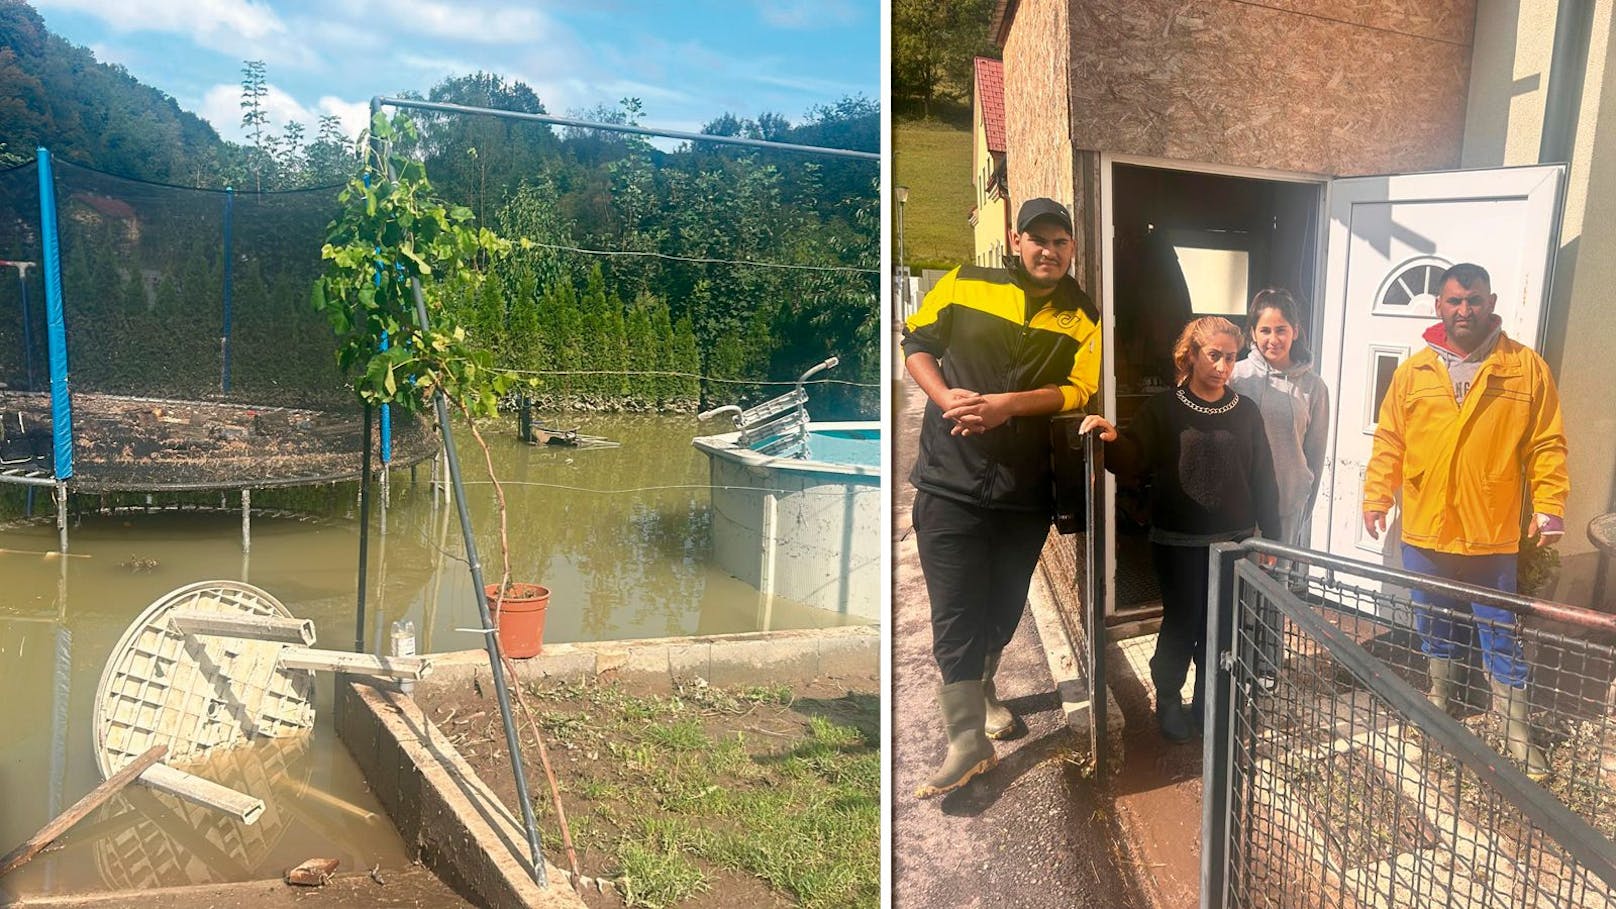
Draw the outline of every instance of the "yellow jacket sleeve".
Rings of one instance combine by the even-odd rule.
[[[948,272],[925,296],[920,307],[905,322],[904,335],[901,345],[905,356],[918,352],[929,353],[936,357],[942,357],[949,346],[952,323],[951,305],[955,296],[958,268]]]
[[[1074,359],[1072,370],[1066,383],[1059,387],[1063,397],[1061,412],[1083,408],[1098,389],[1101,360],[1101,332],[1095,323]]]

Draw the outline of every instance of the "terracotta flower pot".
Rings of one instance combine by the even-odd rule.
[[[499,585],[486,585],[485,595],[491,612],[495,617],[500,649],[504,655],[513,658],[529,658],[541,653],[544,622],[550,595],[549,589],[540,585],[527,583],[511,583],[506,590],[502,601],[499,597]]]

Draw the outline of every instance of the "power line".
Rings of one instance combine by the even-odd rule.
[[[700,264],[721,264],[751,267],[865,274],[879,274],[879,269],[848,266],[826,266],[700,257],[683,256],[651,251],[609,250],[574,247],[558,244],[541,243],[529,240],[526,245],[547,249],[594,255],[613,256],[646,257]]]
[[[694,373],[673,371],[591,370],[530,370],[512,369],[507,371],[519,375],[552,376],[629,376],[689,378],[714,383],[779,386],[834,384],[864,388],[879,388],[881,383],[869,383],[830,378],[809,380],[802,382],[791,380],[766,380],[719,378]]]

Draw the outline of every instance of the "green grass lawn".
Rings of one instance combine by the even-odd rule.
[[[893,183],[910,188],[904,212],[905,256],[913,267],[959,266],[974,258],[972,228],[967,218],[974,201],[971,169],[972,139],[968,118],[963,126],[937,120],[895,120],[893,124]],[[894,245],[898,236],[894,225]]]
[[[879,701],[874,692],[856,695],[843,689],[831,697],[803,697],[787,686],[735,689],[682,685],[670,696],[634,694],[615,684],[552,683],[533,687],[584,866],[609,876],[627,908],[670,909],[695,900],[714,907],[795,905],[809,909],[873,909],[879,904],[879,830],[880,824]],[[535,810],[547,817],[548,799],[535,797]]]

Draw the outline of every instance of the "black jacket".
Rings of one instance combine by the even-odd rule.
[[[1266,539],[1279,540],[1281,531],[1275,475],[1261,412],[1254,402],[1227,389],[1219,402],[1204,402],[1180,387],[1149,398],[1131,423],[1106,448],[1106,469],[1121,477],[1151,479],[1151,540],[1167,544],[1196,545],[1247,538],[1257,528]]]
[[[938,358],[947,385],[986,394],[1025,391],[1053,385],[1063,391],[1063,411],[1084,406],[1098,387],[1100,356],[1098,313],[1092,301],[1070,276],[1063,279],[1050,299],[1030,316],[1018,261],[1010,260],[1011,269],[966,266],[949,273],[928,293],[920,309],[907,321],[902,345],[906,356],[923,351]],[[1052,506],[1048,417],[1017,417],[979,436],[953,436],[939,406],[928,400],[922,424],[919,454],[910,479],[917,489],[980,507],[1051,512]]]

